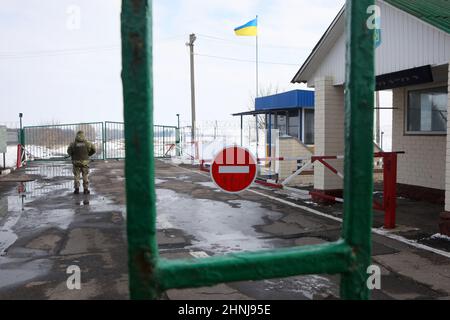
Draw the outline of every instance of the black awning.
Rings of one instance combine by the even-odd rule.
[[[378,91],[385,90],[414,85],[433,82],[433,76],[432,69],[430,65],[419,67],[392,73],[388,74],[381,75],[376,77],[376,90]]]

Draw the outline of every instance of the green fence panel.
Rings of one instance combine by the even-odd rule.
[[[102,132],[102,122],[93,122],[91,123],[63,124],[56,125],[34,126],[27,126],[23,128],[23,140],[22,145],[24,145],[28,160],[48,161],[61,160],[68,160],[67,148],[70,143],[74,141],[77,132],[81,130],[85,132],[86,137],[89,141],[93,142],[97,149],[97,153],[91,159],[102,159],[103,157],[102,145],[103,141]]]
[[[116,122],[106,121],[104,127],[104,149],[105,159],[125,159],[125,143],[124,122]]]
[[[95,144],[98,152],[91,158],[95,160],[121,160],[125,159],[125,143],[124,122],[117,122],[108,121],[103,122],[34,126],[27,126],[23,128],[23,140],[22,144],[25,148],[28,160],[43,161],[51,161],[68,160],[68,156],[66,152],[68,146],[74,139],[77,131],[81,130],[85,131],[87,139]],[[177,127],[154,125],[154,156],[158,158],[163,158],[172,157],[177,155]]]
[[[372,206],[372,152],[374,69],[374,31],[367,28],[368,7],[374,4],[374,0],[347,1],[347,51],[346,134],[345,194],[346,198],[343,239],[338,242],[324,245],[251,253],[243,253],[211,258],[186,260],[168,260],[159,258],[156,234],[156,206],[154,160],[155,142],[153,122],[152,33],[152,0],[123,0],[121,17],[123,80],[126,151],[127,224],[129,255],[130,295],[132,299],[157,299],[166,289],[196,287],[232,281],[255,280],[321,273],[342,274],[341,297],[347,299],[368,299],[366,268],[370,262],[370,254]]]
[[[162,126],[156,125],[154,127],[154,156],[158,158],[165,158],[170,157],[176,155],[177,135],[177,131],[178,131],[177,127]]]

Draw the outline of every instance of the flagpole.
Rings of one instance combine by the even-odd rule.
[[[259,48],[258,35],[258,31],[257,29],[256,40],[256,98],[260,97],[259,96]],[[257,25],[258,23],[258,14],[256,17]]]
[[[259,29],[258,22],[258,15],[256,15],[257,28],[256,39],[256,96],[254,97],[258,98],[259,96],[259,50],[258,33]],[[258,153],[259,145],[259,139],[258,124],[259,126],[258,119],[258,115],[256,115],[256,142],[256,155],[257,159],[259,157]]]

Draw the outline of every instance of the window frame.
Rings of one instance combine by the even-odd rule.
[[[316,142],[315,137],[316,139],[315,132],[315,108],[304,108],[302,114],[303,112],[303,120],[302,118],[303,126],[302,124],[303,131],[302,142],[306,145],[315,145]],[[312,143],[308,143],[306,140],[306,133],[307,135],[306,128],[306,115],[307,111],[308,111],[312,112],[313,116],[313,124],[312,128],[313,132],[313,139]]]
[[[288,111],[288,125],[287,132],[288,130],[288,135],[294,138],[301,140],[301,134],[300,130],[301,126],[301,115],[302,109],[293,109]],[[297,112],[297,116],[294,118],[297,118],[297,126],[291,125],[291,112],[293,112],[293,111]],[[293,136],[290,135],[291,131],[291,128],[295,128],[293,127],[297,128],[297,137]]]
[[[430,85],[412,86],[404,89],[404,110],[403,114],[404,118],[404,136],[446,136],[448,131],[448,121],[447,123],[447,127],[445,131],[408,131],[408,120],[409,120],[408,116],[410,96],[410,92],[430,90],[440,88],[447,88],[447,95],[449,94],[448,89],[448,84],[444,82],[441,82]],[[447,110],[449,107],[447,104]]]

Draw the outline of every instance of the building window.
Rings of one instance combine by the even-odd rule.
[[[314,110],[308,109],[304,109],[304,141],[302,141],[306,144],[314,144]]]
[[[445,134],[447,131],[447,115],[448,91],[446,87],[440,87],[421,90],[409,91],[408,94],[407,117],[407,133],[426,134]]]
[[[278,113],[277,116],[277,123],[276,127],[279,131],[280,136],[285,136],[287,133],[287,117],[285,113]]]
[[[290,111],[289,112],[289,127],[288,132],[289,136],[297,138],[300,138],[299,134],[300,122],[299,111],[297,110],[292,110]]]

